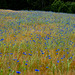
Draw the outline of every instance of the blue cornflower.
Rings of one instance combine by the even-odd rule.
[[[44,54],[43,52],[42,54]]]
[[[50,39],[49,36],[48,39]]]
[[[50,57],[50,55],[47,56]]]
[[[72,57],[69,58],[72,59]]]
[[[47,36],[46,37],[47,39]]]
[[[25,61],[28,62],[28,60]]]
[[[56,53],[57,55],[59,54],[57,53]]]
[[[16,60],[18,59],[14,59],[14,61]]]
[[[24,64],[27,65],[27,64],[28,63]]]
[[[37,69],[35,69],[35,71],[40,71]]]
[[[45,67],[48,68],[50,67]]]
[[[59,63],[59,60],[56,62]]]
[[[46,44],[46,43],[45,42],[45,44]]]
[[[22,73],[20,71],[16,71],[17,75],[18,74]]]
[[[13,53],[10,53],[11,56]]]
[[[49,53],[49,50],[48,51]]]
[[[48,58],[51,59],[51,57]]]
[[[31,56],[33,55],[29,53],[30,57]]]
[[[8,68],[10,68],[9,66]]]
[[[23,53],[24,55],[28,55],[24,52]]]
[[[16,61],[19,62],[19,61],[20,60]]]
[[[36,41],[34,40],[33,40],[34,42]]]
[[[60,50],[59,48],[58,51]]]
[[[66,53],[69,54],[69,52]]]
[[[2,54],[1,52],[0,54]]]
[[[47,49],[46,47],[45,49]]]
[[[63,55],[63,58],[65,58],[65,55]]]
[[[1,39],[0,41],[3,41],[5,39]]]
[[[63,50],[64,52],[66,51],[64,50]]]
[[[61,59],[63,59],[62,57]]]
[[[56,49],[56,51],[57,51],[57,50]]]
[[[4,45],[6,45],[5,43]]]
[[[41,52],[43,52],[42,49]]]
[[[14,37],[16,37],[15,34]]]

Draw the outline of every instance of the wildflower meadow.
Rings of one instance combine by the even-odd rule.
[[[75,14],[59,13],[52,12],[38,11],[18,11],[4,10],[0,10],[0,75],[75,75]]]

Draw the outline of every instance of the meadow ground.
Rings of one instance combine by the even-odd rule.
[[[0,10],[0,75],[19,75],[17,74],[24,75],[75,75],[75,14],[57,13],[52,12],[38,11],[18,11],[4,10]]]

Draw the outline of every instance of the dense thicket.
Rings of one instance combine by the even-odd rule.
[[[48,11],[61,12],[71,13],[75,13],[75,0],[0,0],[0,9],[6,9],[19,10],[43,10]]]

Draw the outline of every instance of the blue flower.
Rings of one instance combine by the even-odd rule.
[[[0,41],[3,41],[5,39],[1,39]]]
[[[18,74],[22,73],[20,71],[16,71],[17,75]]]
[[[42,54],[44,54],[43,52]]]
[[[37,69],[35,69],[35,71],[40,71]]]
[[[18,59],[13,59],[14,61]]]
[[[50,55],[47,56],[50,57]]]
[[[46,44],[46,43],[45,42],[45,44]]]
[[[57,50],[56,49],[56,51],[57,51]]]
[[[20,60],[16,61],[19,62],[19,61]]]
[[[46,37],[47,39],[47,36]]]
[[[2,54],[1,52],[0,54]]]
[[[49,36],[48,39],[50,39]]]
[[[69,52],[66,53],[69,54]]]
[[[59,63],[59,60],[56,62]]]
[[[29,53],[30,57],[31,56],[33,55]]]
[[[69,58],[72,59],[72,57]]]
[[[5,43],[4,45],[6,45]]]
[[[65,55],[63,55],[63,58],[65,58]]]
[[[58,51],[60,50],[59,48]]]
[[[27,64],[28,63],[24,64],[27,65]]]
[[[45,49],[47,49],[46,47]]]
[[[64,50],[63,50],[64,52],[66,51]]]
[[[50,67],[45,67],[48,68]]]
[[[51,57],[48,58],[51,59]]]
[[[14,37],[16,37],[15,34]]]
[[[25,61],[28,62],[28,60]]]
[[[36,41],[34,40],[33,40],[34,42]]]
[[[11,56],[13,53],[10,53]]]
[[[63,59],[62,57],[61,59]]]
[[[57,53],[56,53],[57,55],[59,54]]]
[[[24,55],[28,55],[24,52],[23,53]]]

